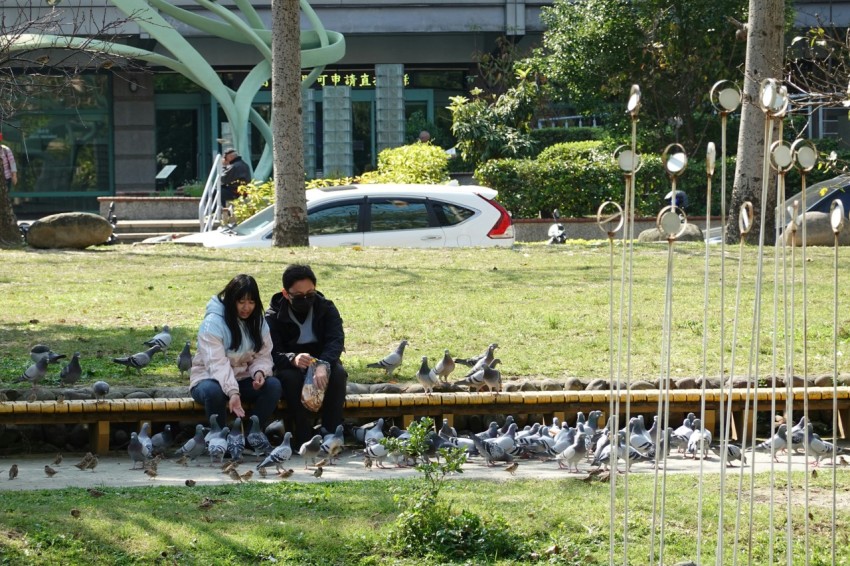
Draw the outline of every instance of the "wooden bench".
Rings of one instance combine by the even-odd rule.
[[[566,422],[573,422],[578,411],[602,410],[607,416],[611,397],[608,391],[533,391],[501,393],[466,392],[423,394],[351,394],[346,397],[344,416],[349,419],[400,418],[405,427],[415,418],[429,416],[438,420],[447,419],[452,425],[455,415],[513,415],[539,414],[548,419],[556,417]],[[92,450],[103,454],[108,451],[111,423],[128,423],[178,421],[206,421],[203,406],[188,398],[148,398],[141,399],[79,400],[70,401],[0,402],[0,424],[89,424]],[[624,390],[620,395],[620,412],[623,416],[629,399],[631,414],[656,414],[662,391],[658,390],[633,390],[630,396]],[[745,426],[752,426],[754,392],[735,388],[731,393],[733,412],[733,437]],[[669,397],[671,416],[700,411],[702,395],[701,390],[672,390]],[[815,411],[832,411],[834,391],[832,387],[809,387],[808,391],[809,409]],[[721,395],[720,390],[707,390],[705,394],[706,408],[706,427],[717,432]],[[844,437],[850,417],[850,387],[838,387],[839,435]],[[762,387],[757,394],[759,412],[770,412],[772,391]],[[793,407],[796,415],[803,411],[804,390],[796,387],[793,391]],[[779,414],[785,411],[786,389],[776,390],[776,409]],[[748,396],[750,400],[749,422],[743,423],[743,411]],[[285,411],[285,405],[281,403],[278,410]],[[678,427],[679,421],[674,419],[672,424]]]

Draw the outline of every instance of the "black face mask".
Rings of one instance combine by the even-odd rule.
[[[313,305],[315,300],[315,295],[308,295],[306,296],[290,298],[289,300],[291,308],[296,314],[305,314],[309,312]]]

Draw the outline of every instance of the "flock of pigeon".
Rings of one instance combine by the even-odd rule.
[[[148,346],[147,350],[123,357],[112,358],[113,363],[124,365],[127,369],[134,368],[139,372],[149,364],[156,353],[161,352],[165,355],[173,339],[168,325],[164,325],[161,331],[157,332],[153,337],[142,344]],[[54,353],[49,346],[39,344],[30,349],[30,356],[32,363],[18,378],[19,382],[28,381],[34,390],[47,374],[50,364],[58,364],[67,355]],[[61,367],[59,374],[59,383],[64,387],[72,386],[78,382],[84,373],[80,361],[80,352],[75,352],[69,362]],[[177,358],[177,367],[182,377],[192,367],[192,356],[188,340]],[[98,381],[92,385],[97,398],[101,399],[109,392],[109,385],[103,381]]]
[[[498,392],[502,390],[502,383],[501,372],[495,367],[502,361],[493,354],[499,345],[492,342],[482,354],[469,358],[452,358],[448,349],[444,350],[442,358],[437,361],[433,368],[429,367],[427,356],[422,356],[420,366],[416,374],[417,379],[424,389],[426,394],[430,395],[434,389],[448,383],[448,379],[458,363],[471,367],[463,379],[455,382],[454,385],[467,387],[471,391],[480,391],[486,387],[488,391]],[[402,365],[405,348],[408,344],[408,340],[402,340],[394,350],[378,362],[367,364],[367,367],[384,369],[388,378]]]
[[[489,467],[505,465],[504,469],[513,474],[523,460],[553,461],[569,472],[586,473],[586,482],[595,478],[606,481],[622,460],[630,470],[634,463],[646,462],[653,468],[660,467],[674,449],[684,457],[705,458],[711,449],[718,454],[725,448],[727,465],[746,464],[748,451],[770,454],[776,460],[782,451],[803,452],[812,459],[809,464],[817,468],[822,461],[838,457],[837,464],[843,467],[849,465],[844,456],[850,452],[820,438],[804,416],[789,432],[785,423],[780,423],[772,437],[745,450],[731,443],[712,443],[711,433],[703,428],[699,418],[690,412],[680,427],[662,432],[657,428],[658,418],[654,417],[652,426],[646,430],[643,414],[633,417],[625,428],[614,432],[607,426],[600,426],[602,411],[591,411],[586,417],[580,412],[573,428],[555,418],[550,424],[536,423],[520,429],[512,416],[507,416],[504,423],[491,422],[487,429],[476,434],[461,435],[445,420],[426,435],[427,451],[420,455],[423,459],[440,458],[441,449],[453,448],[464,451],[471,461],[479,461]],[[302,458],[305,470],[312,468],[313,477],[321,477],[324,467],[335,465],[348,449],[352,458],[361,458],[366,468],[402,467],[415,465],[418,457],[405,449],[409,433],[395,426],[386,427],[383,419],[350,429],[347,443],[344,425],[340,425],[332,432],[323,430],[296,449],[291,446],[291,433],[286,431],[278,447],[272,444],[255,416],[251,416],[249,433],[244,434],[242,420],[238,417],[228,426],[219,428],[217,415],[211,415],[209,428],[197,423],[193,436],[176,448],[171,426],[167,424],[161,432],[151,435],[150,423],[143,423],[139,432],[132,432],[127,450],[133,470],[139,466],[152,479],[156,477],[160,462],[173,458],[176,465],[186,467],[209,458],[209,466],[220,466],[223,473],[239,483],[250,480],[255,473],[265,478],[271,469],[281,479],[290,478],[295,470],[288,465],[296,453]],[[97,457],[89,453],[75,466],[81,470],[94,470],[98,463]],[[59,455],[44,470],[47,477],[54,477],[63,457]],[[238,468],[245,460],[249,449],[254,457],[252,468],[241,473]],[[9,471],[9,480],[17,478],[18,468],[14,464]],[[398,442],[384,442],[387,437],[396,438]],[[194,485],[195,481],[190,479],[185,484]]]

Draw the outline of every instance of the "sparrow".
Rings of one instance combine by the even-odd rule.
[[[85,470],[90,461],[94,457],[92,453],[88,452],[77,464],[74,464],[74,466],[81,470]]]
[[[9,477],[9,481],[15,479],[18,475],[18,468],[17,464],[13,464],[10,468],[8,473]]]
[[[92,458],[87,464],[85,469],[92,470],[92,473],[98,464],[98,458],[94,455]]]
[[[72,508],[70,511],[70,515],[75,518],[79,518],[81,514],[80,510],[75,508]]]
[[[267,473],[266,468],[262,467],[259,470],[259,475],[264,478],[266,478],[267,477]]]
[[[249,470],[240,476],[240,477],[242,481],[250,481],[253,475],[253,470]]]
[[[49,465],[45,465],[44,467],[44,471],[47,476],[47,477],[51,478],[58,473],[57,472],[57,471]]]
[[[106,494],[104,492],[94,488],[90,488],[86,491],[93,497],[97,498],[101,497]]]
[[[293,469],[286,469],[278,472],[278,475],[283,479],[289,478],[293,475],[294,471]]]
[[[318,462],[314,465],[318,468],[321,468],[327,466],[329,462],[327,458],[323,458]]]
[[[175,464],[180,465],[184,467],[188,467],[188,456],[184,454],[179,458],[175,461]]]
[[[229,477],[233,480],[237,482],[242,483],[242,479],[238,472],[235,469],[231,469],[228,473]]]
[[[60,453],[58,453],[53,462],[53,465],[58,466],[60,465],[63,460],[63,455]]]
[[[144,473],[152,479],[156,478],[157,476],[157,472],[155,468],[148,468],[144,470]]]
[[[186,479],[185,481],[185,485],[188,487],[193,487],[196,485],[196,481],[191,479]]]
[[[322,476],[323,472],[323,467],[317,467],[313,474],[314,477],[319,478]]]
[[[373,461],[370,457],[366,457],[363,462],[364,467],[368,469],[371,469],[373,465]]]
[[[504,470],[512,475],[515,475],[515,473],[518,467],[518,462],[512,462],[512,463],[508,465]]]

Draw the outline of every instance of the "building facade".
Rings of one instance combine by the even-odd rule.
[[[374,168],[379,150],[412,142],[410,128],[430,128],[436,144],[447,139],[451,123],[447,108],[451,96],[464,95],[476,82],[477,56],[494,51],[500,38],[506,38],[524,48],[538,44],[543,34],[538,13],[546,1],[502,0],[360,1],[356,0],[318,1],[311,4],[325,28],[344,34],[346,47],[344,59],[325,68],[303,98],[305,164],[309,177],[352,175]],[[162,192],[204,183],[217,153],[232,139],[231,125],[211,94],[181,75],[162,67],[117,66],[89,68],[75,79],[77,88],[66,88],[62,93],[49,88],[50,78],[30,77],[33,95],[19,105],[17,113],[2,125],[3,140],[17,155],[20,182],[11,194],[17,214],[23,218],[68,210],[97,210],[97,196]],[[216,71],[227,87],[236,90],[261,56],[249,46],[213,37],[172,19],[173,25]],[[105,0],[76,3],[67,9],[67,21],[83,16],[95,22],[113,18],[120,41],[156,52],[157,42]],[[266,144],[261,135],[253,130],[243,157],[256,165]],[[271,108],[271,87],[267,84],[254,96],[253,109],[268,120]],[[0,8],[9,28],[17,17],[35,18],[32,6],[26,11],[5,6]],[[270,2],[251,2],[267,29],[271,28]],[[169,4],[203,15],[211,15],[192,0],[172,0]],[[78,34],[92,33],[90,28],[67,25]],[[237,13],[234,2],[217,2]],[[302,29],[309,29],[310,22],[302,17]]]

